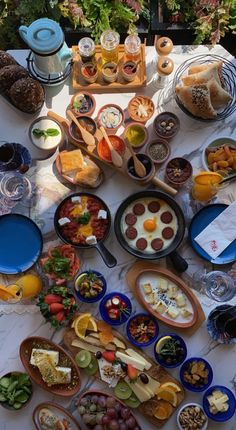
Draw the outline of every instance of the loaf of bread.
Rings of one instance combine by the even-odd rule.
[[[4,51],[0,50],[0,69],[6,66],[12,65],[16,65],[17,63],[16,61],[11,55]]]
[[[16,81],[11,87],[9,91],[9,95],[14,105],[21,110],[28,113],[34,113],[39,110],[42,106],[44,101],[44,92],[43,88],[39,82],[29,77],[27,78],[22,78]]]
[[[19,65],[10,65],[4,67],[0,69],[0,89],[1,93],[2,91],[4,92],[10,89],[13,84],[19,79],[28,77],[29,75],[28,71],[23,67]]]

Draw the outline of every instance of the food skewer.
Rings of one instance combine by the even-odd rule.
[[[133,148],[128,139],[125,140],[125,141],[128,148],[132,155],[134,163],[134,168],[137,175],[141,178],[145,177],[147,174],[145,166],[142,164],[135,153]]]
[[[111,156],[113,164],[117,167],[122,167],[123,163],[122,157],[119,154],[114,148],[104,128],[101,125],[100,130],[103,136],[107,143],[111,153]]]
[[[79,122],[75,116],[72,112],[73,111],[68,110],[67,113],[68,115],[71,119],[77,126],[80,131],[80,132],[85,143],[90,147],[95,146],[95,140],[94,136],[90,133],[84,128],[81,126]]]

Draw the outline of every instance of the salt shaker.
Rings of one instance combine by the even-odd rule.
[[[174,63],[173,60],[168,57],[164,56],[160,56],[157,63],[157,69],[156,86],[159,88],[164,88],[164,87],[168,82],[169,78],[168,80],[169,75],[173,72],[174,67]]]

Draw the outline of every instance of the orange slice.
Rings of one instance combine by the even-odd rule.
[[[102,331],[104,332],[99,332],[99,338],[101,343],[106,346],[107,344],[112,342],[114,338],[113,334],[110,332]]]
[[[223,176],[216,172],[207,172],[203,171],[199,173],[194,177],[194,182],[200,185],[208,185],[208,184],[212,185],[216,185],[220,183],[223,179]]]
[[[90,317],[87,327],[87,330],[91,330],[92,331],[97,332],[97,325],[93,317]]]
[[[112,331],[112,327],[104,321],[100,320],[98,320],[97,323],[97,328],[99,331],[103,331],[110,332]]]
[[[176,384],[172,382],[167,382],[160,385],[162,386],[159,388],[166,389],[164,388],[168,388],[170,389],[176,393],[176,392],[180,392],[181,391],[180,387]]]
[[[158,419],[160,420],[164,420],[168,418],[171,414],[173,410],[172,406],[167,402],[163,400],[159,400],[161,401],[158,401],[158,405],[155,410],[154,412],[154,416]]]
[[[164,388],[160,387],[156,392],[158,399],[162,399],[165,400],[175,407],[177,404],[177,396],[175,392],[169,388]]]
[[[88,327],[91,316],[91,314],[87,313],[83,314],[82,314],[74,320],[74,328],[75,332],[78,337],[83,338],[85,337],[86,331]]]

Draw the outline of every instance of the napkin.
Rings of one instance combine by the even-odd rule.
[[[206,252],[214,259],[220,255],[236,238],[236,201],[230,205],[217,217],[197,236],[193,239],[198,243],[202,249]]]

